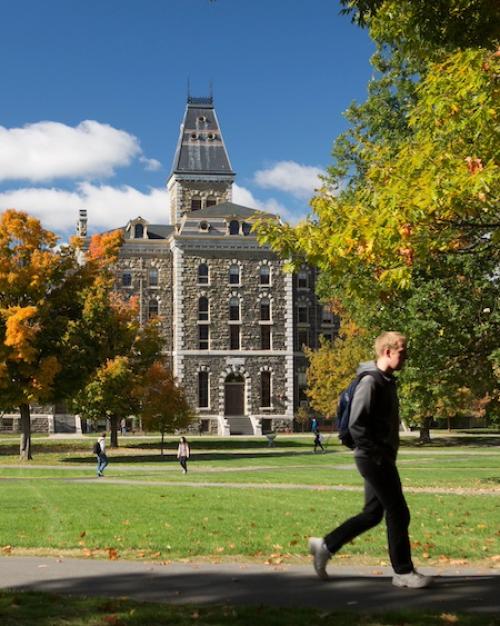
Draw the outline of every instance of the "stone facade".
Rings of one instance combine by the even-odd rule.
[[[301,344],[317,347],[320,333],[333,336],[334,320],[326,320],[314,293],[316,276],[313,270],[305,266],[294,276],[284,272],[284,263],[268,248],[260,245],[250,229],[258,211],[232,203],[231,189],[234,178],[211,99],[192,99],[187,106],[168,187],[170,194],[170,225],[151,224],[139,217],[123,227],[124,241],[116,268],[116,288],[126,296],[139,297],[141,321],[158,315],[165,341],[165,356],[200,418],[199,427],[202,432],[226,434],[260,434],[264,431],[292,430],[294,412],[306,402],[304,374],[307,364]],[[86,232],[86,217],[83,213],[78,230]]]

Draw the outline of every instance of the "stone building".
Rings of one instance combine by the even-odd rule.
[[[199,414],[201,431],[222,434],[257,434],[272,430],[292,430],[294,411],[307,400],[304,394],[306,361],[301,345],[317,346],[319,333],[332,337],[334,330],[333,319],[315,299],[315,273],[306,266],[294,276],[283,271],[284,262],[268,248],[260,245],[251,230],[251,224],[258,211],[232,203],[232,187],[235,176],[231,166],[212,98],[188,98],[168,185],[170,201],[170,224],[152,224],[139,216],[123,227],[124,241],[116,270],[116,288],[139,299],[141,320],[159,315],[165,339],[165,353],[177,379],[186,389],[189,400]],[[85,212],[81,212],[78,233],[86,236],[87,227]]]

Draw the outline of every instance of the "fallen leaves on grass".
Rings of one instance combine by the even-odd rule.
[[[443,622],[448,623],[458,623],[459,619],[457,615],[449,613],[441,613],[440,618]]]
[[[7,545],[2,547],[2,552],[5,554],[11,554],[13,549],[11,545]]]
[[[115,560],[119,559],[119,555],[117,550],[114,548],[111,547],[107,548],[108,555],[108,559],[111,560]]]

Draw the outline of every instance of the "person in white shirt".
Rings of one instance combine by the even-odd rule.
[[[179,461],[182,468],[182,471],[185,475],[187,472],[187,460],[190,456],[190,447],[185,437],[181,437],[180,442],[178,446],[177,457]]]

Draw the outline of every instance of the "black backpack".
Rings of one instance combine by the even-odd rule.
[[[101,453],[101,449],[100,445],[98,441],[96,441],[93,446],[93,448],[92,450],[94,454],[98,455]]]
[[[378,381],[379,377],[375,371],[365,371],[356,376],[346,388],[341,393],[339,397],[336,419],[336,424],[338,432],[338,436],[342,444],[351,449],[355,449],[355,444],[349,429],[349,423],[352,401],[356,389],[360,381],[367,375],[371,375]]]

